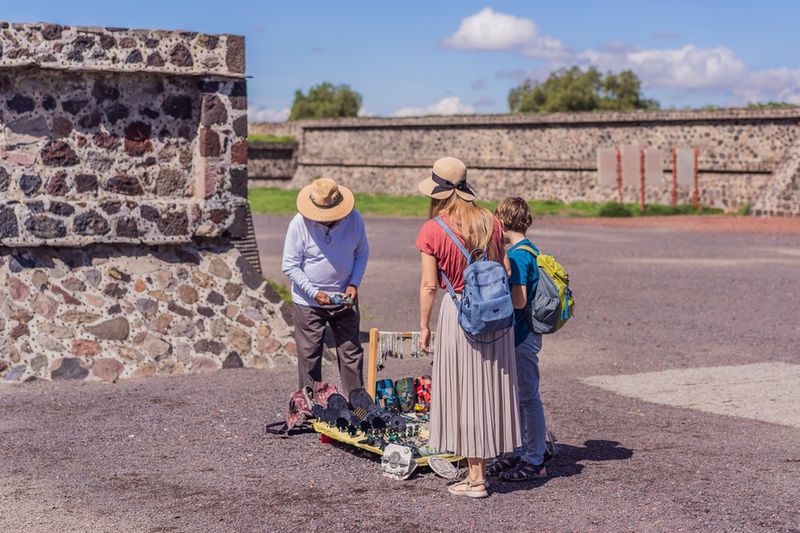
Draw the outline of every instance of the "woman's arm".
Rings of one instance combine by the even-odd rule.
[[[431,347],[430,343],[431,335],[429,324],[438,286],[438,270],[436,258],[431,255],[421,252],[421,277],[419,297],[420,307],[420,348],[424,351],[431,352]]]

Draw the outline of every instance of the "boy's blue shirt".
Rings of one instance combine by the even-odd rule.
[[[527,304],[531,303],[538,284],[539,276],[538,268],[535,257],[529,251],[518,249],[521,245],[526,245],[534,249],[538,255],[539,250],[526,238],[508,249],[508,255],[511,268],[511,274],[508,279],[509,285],[525,285],[527,289]],[[532,331],[524,309],[515,309],[515,322],[514,326],[515,346],[519,346]]]

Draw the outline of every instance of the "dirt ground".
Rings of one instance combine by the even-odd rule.
[[[0,387],[3,414],[0,418],[0,531],[485,531],[800,531],[800,428],[706,411],[703,405],[658,403],[591,385],[593,376],[631,376],[684,369],[777,363],[800,365],[800,228],[780,219],[772,232],[767,222],[720,217],[721,223],[705,218],[670,219],[669,224],[652,226],[651,219],[587,221],[544,219],[529,234],[542,251],[554,254],[570,271],[577,302],[575,317],[560,334],[546,338],[542,355],[542,393],[549,424],[559,438],[559,453],[546,480],[521,485],[494,483],[490,499],[469,502],[449,495],[442,480],[424,471],[405,483],[382,478],[375,460],[323,443],[313,433],[284,440],[264,436],[264,422],[278,418],[296,381],[295,367],[264,371],[241,369],[194,376],[146,379],[115,384],[37,383]],[[369,218],[367,224],[373,252],[361,292],[364,329],[417,329],[418,255],[412,245],[421,220]],[[256,223],[266,274],[280,281],[280,254],[287,217],[257,217]],[[391,361],[383,375],[398,377],[426,372],[429,359]],[[336,381],[335,367],[327,366],[325,375]],[[743,371],[739,381],[759,380]]]

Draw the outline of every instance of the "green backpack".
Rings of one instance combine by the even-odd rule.
[[[532,247],[522,244],[519,248],[532,254],[536,259],[539,272],[539,281],[534,295],[530,303],[526,308],[526,315],[534,332],[538,334],[550,334],[557,331],[573,316],[575,302],[569,286],[569,276],[561,265],[556,261],[554,257],[537,253]]]

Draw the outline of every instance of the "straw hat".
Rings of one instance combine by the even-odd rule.
[[[436,161],[433,166],[431,177],[424,180],[418,184],[418,188],[421,193],[432,198],[440,200],[447,199],[454,193],[469,202],[473,201],[476,197],[474,190],[469,185],[466,180],[467,169],[464,163],[459,159],[452,157],[444,157]]]
[[[304,217],[317,222],[333,222],[344,218],[353,210],[355,201],[352,191],[346,187],[337,185],[335,181],[329,178],[319,178],[299,191],[296,203],[297,209]]]

